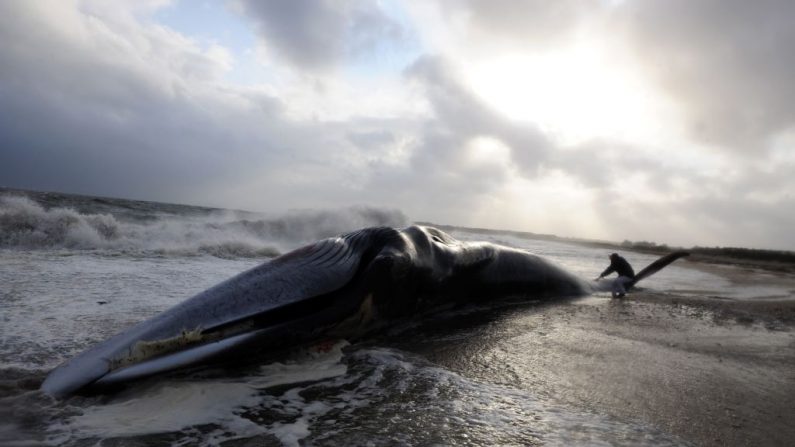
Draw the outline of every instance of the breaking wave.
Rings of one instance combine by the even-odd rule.
[[[247,257],[271,257],[309,242],[369,226],[404,226],[408,221],[401,211],[362,207],[354,207],[337,210],[311,210],[290,212],[282,216],[270,217],[258,214],[218,210],[181,216],[165,212],[154,219],[136,219],[126,210],[117,214],[110,212],[94,213],[69,207],[44,207],[27,196],[0,196],[0,248],[94,250],[99,250],[146,254],[183,256],[208,255],[224,258]]]

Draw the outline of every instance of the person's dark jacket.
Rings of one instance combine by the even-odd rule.
[[[630,278],[634,278],[635,274],[633,269],[626,259],[616,254],[610,255],[611,263],[599,277],[601,278],[615,272],[620,276],[624,276]]]

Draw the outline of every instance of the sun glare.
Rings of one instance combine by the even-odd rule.
[[[510,119],[533,122],[564,142],[573,143],[595,137],[625,137],[648,136],[655,128],[653,96],[630,67],[621,66],[604,51],[594,45],[579,45],[568,49],[532,54],[503,54],[477,63],[467,71],[471,87],[485,102]]]
[[[593,191],[579,186],[576,179],[561,170],[543,171],[539,177],[530,179],[515,175],[499,189],[481,197],[479,202],[471,210],[472,225],[484,225],[490,228],[513,229],[529,229],[534,232],[555,234],[563,236],[575,235],[587,237],[605,233],[606,229],[601,227],[601,221],[594,206],[596,198]]]
[[[502,142],[495,138],[484,136],[478,136],[470,141],[466,148],[467,161],[475,165],[488,165],[490,164],[498,166],[507,167],[511,165],[511,160],[510,149]]]

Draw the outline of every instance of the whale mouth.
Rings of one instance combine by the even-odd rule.
[[[321,241],[265,263],[219,284],[85,351],[53,370],[40,386],[45,393],[58,397],[114,385],[250,350],[276,350],[309,342],[356,313],[365,294],[357,277],[373,258],[362,256],[361,245],[369,241],[354,234]]]
[[[126,383],[158,374],[211,362],[240,361],[240,353],[245,353],[244,358],[257,358],[260,353],[271,353],[309,343],[338,328],[344,328],[348,333],[365,320],[358,316],[366,306],[346,293],[334,293],[302,300],[271,311],[245,317],[237,321],[202,329],[203,323],[197,320],[192,330],[169,331],[149,323],[149,332],[175,332],[177,335],[155,338],[145,336],[131,337],[122,345],[112,343],[115,337],[85,352],[57,368],[46,378],[41,387],[48,394],[59,397],[75,393],[94,393],[116,388]],[[137,332],[135,327],[129,331]],[[109,344],[113,349],[106,349]]]
[[[86,387],[95,390],[102,390],[154,375],[220,359],[228,358],[238,352],[272,351],[285,344],[292,347],[304,343],[309,343],[325,335],[344,336],[364,331],[373,321],[373,296],[369,293],[359,305],[335,306],[336,311],[324,303],[335,300],[329,297],[302,302],[301,306],[307,311],[307,302],[314,305],[312,310],[297,320],[274,322],[278,315],[256,316],[237,324],[209,330],[184,331],[177,336],[166,339],[150,341],[139,341],[133,344],[126,355],[110,361],[108,372]],[[342,318],[342,313],[350,314]]]
[[[124,383],[148,377],[156,374],[187,367],[211,360],[259,336],[264,331],[254,331],[194,346],[186,346],[181,349],[174,349],[168,353],[143,359],[137,361],[128,357],[120,360],[124,365],[109,370],[109,372],[87,386],[88,389],[99,390],[120,385]],[[139,350],[138,344],[160,343],[160,340],[155,342],[139,342],[132,350]]]

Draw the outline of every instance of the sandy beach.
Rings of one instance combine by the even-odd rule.
[[[738,319],[727,318],[711,309],[668,301],[654,302],[657,297],[641,293],[628,300],[601,300],[594,298],[558,307],[550,307],[536,330],[547,335],[538,337],[530,331],[520,342],[535,352],[538,370],[520,380],[527,386],[539,386],[572,403],[625,418],[635,418],[700,445],[785,445],[795,438],[795,428],[791,423],[795,414],[795,336],[790,327],[743,308]],[[746,315],[759,315],[759,322],[748,322]]]

